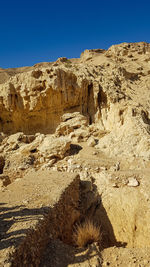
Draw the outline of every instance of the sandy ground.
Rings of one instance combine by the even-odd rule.
[[[34,172],[34,171],[22,179],[18,179],[13,183],[8,186],[1,192],[0,199],[0,205],[1,217],[0,222],[1,228],[0,227],[1,240],[0,247],[1,263],[5,257],[6,258],[9,251],[10,251],[14,244],[16,244],[25,236],[26,230],[35,224],[47,213],[49,206],[58,201],[60,192],[68,183],[68,176],[73,174],[57,171],[58,172],[50,171],[50,176],[42,170],[38,175],[38,179]],[[42,258],[40,267],[45,266],[45,267],[52,266],[60,267],[71,266],[103,266],[101,267],[108,266],[114,267],[118,266],[123,267],[127,266],[136,267],[150,267],[150,248],[136,248],[116,247],[116,246],[100,249],[97,244],[93,244],[84,249],[79,249],[65,244],[59,240],[53,240],[49,242]],[[109,171],[116,163],[119,159],[114,159],[107,157],[94,148],[92,147],[88,147],[86,143],[80,143],[81,148],[73,157],[77,164],[87,166],[91,169],[100,168],[104,168]],[[129,167],[130,163],[121,161],[121,169],[125,171]],[[57,167],[62,166],[65,160],[57,162]],[[148,168],[145,172],[148,177]],[[2,262],[1,266],[4,266]]]

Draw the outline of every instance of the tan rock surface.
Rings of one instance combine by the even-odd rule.
[[[59,225],[63,232],[64,231],[63,235],[65,240],[65,227],[67,230],[69,236],[69,227],[72,228],[72,225],[79,215],[79,212],[77,211],[79,194],[79,177],[75,174],[62,174],[57,172],[43,171],[36,172],[32,171],[22,179],[19,179],[7,187],[5,191],[0,194],[0,210],[1,214],[0,221],[1,226],[0,231],[1,240],[0,245],[0,266],[7,266],[10,260],[9,253],[12,251],[15,261],[13,266],[29,266],[31,263],[23,261],[28,260],[28,253],[32,259],[32,263],[36,265],[36,257],[40,256],[40,250],[43,245],[42,242],[45,242],[45,235],[44,231],[47,231],[47,237],[50,241],[50,234],[57,235],[62,234],[56,229]],[[45,214],[51,214],[51,220],[47,226],[48,229],[44,228]],[[41,231],[42,235],[38,247],[36,243],[38,239],[39,242],[40,235],[38,231]],[[32,227],[32,237],[31,239],[29,231]],[[63,212],[68,210],[69,221],[67,218],[67,212]],[[65,215],[66,222],[61,219]],[[25,254],[21,257],[20,255],[20,251]],[[52,228],[52,219],[53,220],[54,231]],[[58,203],[62,197],[61,205]],[[70,214],[70,208],[74,213]],[[54,219],[51,213],[54,212]],[[66,223],[63,227],[62,223]],[[34,252],[34,247],[36,248]],[[71,194],[72,200],[70,197]],[[62,206],[65,205],[65,208]]]
[[[87,127],[84,126],[88,126],[88,122],[86,117],[82,115],[78,112],[73,112],[75,113],[67,113],[62,116],[61,119],[62,122],[60,123],[56,129],[56,135],[59,136],[63,135],[68,135],[70,133],[74,132],[74,130],[81,128],[83,129]]]
[[[150,162],[150,92],[149,88],[150,80],[150,44],[142,42],[140,43],[125,43],[113,46],[106,50],[101,49],[85,50],[79,59],[60,58],[55,62],[37,64],[32,67],[14,69],[0,70],[0,153],[1,197],[1,212],[4,219],[0,220],[2,244],[1,254],[4,261],[7,257],[7,244],[12,248],[14,240],[12,233],[19,242],[22,233],[20,229],[25,229],[39,220],[28,214],[26,220],[19,211],[23,212],[21,205],[25,205],[25,212],[31,209],[48,208],[50,203],[56,200],[58,191],[68,186],[65,196],[68,202],[76,198],[77,203],[75,210],[70,207],[68,211],[65,200],[57,200],[61,207],[63,201],[65,203],[62,217],[56,223],[52,214],[52,228],[57,225],[61,234],[66,224],[65,237],[57,235],[43,245],[47,244],[47,248],[37,255],[37,265],[52,266],[113,266],[150,267],[149,253],[150,245],[149,237],[150,233],[149,219],[150,215],[150,184],[149,180]],[[74,224],[87,218],[91,218],[100,228],[102,232],[102,244],[92,244],[82,250],[73,247],[72,235]],[[80,186],[75,183],[75,194],[71,195],[69,177],[75,177],[80,174]],[[13,264],[20,267],[20,259],[23,255],[21,247]],[[31,254],[33,260],[34,250],[38,253],[34,242]],[[29,255],[30,247],[26,246],[25,255]],[[67,224],[65,219],[72,218],[71,225]],[[48,221],[45,222],[44,230],[48,228]],[[36,240],[40,240],[42,234],[39,234]],[[24,259],[24,266],[30,266]],[[17,216],[12,214],[13,210],[17,212]],[[77,200],[80,194],[80,201]]]
[[[138,156],[148,159],[150,155],[149,154],[149,79],[150,45],[146,43],[140,43],[124,43],[119,45],[113,46],[106,51],[100,49],[96,50],[88,50],[83,53],[80,61],[77,62],[65,59],[61,59],[54,63],[48,63],[38,64],[33,67],[16,70],[14,75],[0,85],[0,103],[1,118],[0,123],[1,131],[8,133],[13,133],[21,131],[29,134],[39,132],[49,133],[54,132],[60,121],[61,115],[68,112],[79,112],[87,117],[90,123],[96,121],[100,130],[104,130],[109,133],[100,140],[99,147],[107,153],[118,154]],[[86,59],[87,55],[91,57],[90,61]]]

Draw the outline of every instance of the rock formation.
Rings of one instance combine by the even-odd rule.
[[[23,132],[27,134],[33,134],[40,132],[45,134],[54,133],[56,128],[60,122],[60,118],[64,113],[73,112],[79,112],[87,117],[89,124],[96,123],[99,129],[108,133],[101,139],[99,145],[106,153],[119,154],[130,154],[149,158],[149,93],[149,79],[150,45],[146,43],[124,43],[124,44],[112,46],[107,51],[99,49],[91,51],[87,50],[81,55],[81,59],[77,61],[62,58],[53,63],[42,64],[23,70],[8,78],[5,82],[0,85],[0,131],[9,134],[19,132]]]
[[[2,195],[1,202],[7,195],[9,199],[9,188],[17,188],[16,184],[19,180],[20,186],[24,186],[25,176],[34,171],[38,173],[55,171],[56,177],[59,172],[58,187],[61,182],[61,171],[64,178],[66,173],[74,173],[80,176],[80,201],[81,221],[87,217],[91,218],[101,226],[104,233],[103,244],[105,248],[113,246],[126,246],[130,249],[147,247],[148,251],[150,246],[148,236],[150,232],[149,221],[150,212],[149,205],[150,196],[149,187],[150,145],[150,44],[143,42],[138,43],[125,43],[111,46],[108,50],[100,49],[85,50],[79,59],[60,58],[55,62],[37,64],[32,67],[28,67],[13,69],[0,69],[0,188]],[[120,262],[124,260],[124,266],[139,266],[136,261],[125,261],[120,254],[120,250],[114,247],[113,254],[110,249],[104,251],[103,258],[108,260],[108,255],[111,259],[112,266],[119,266],[116,259],[111,258],[110,254],[119,255]],[[53,242],[59,255],[58,246],[63,250],[69,250],[62,243]],[[140,266],[149,266],[150,259],[147,255],[146,263],[139,261]],[[38,203],[33,199],[33,203],[38,207]],[[69,260],[69,264],[75,264],[79,264]],[[14,202],[14,206],[23,204]],[[6,207],[10,209],[10,204],[6,203]],[[28,210],[28,203],[23,203]],[[88,261],[87,266],[94,265]],[[54,250],[51,243],[49,248]],[[76,252],[70,250],[71,255]],[[72,214],[73,222],[76,220]],[[135,256],[138,254],[134,249]],[[140,249],[139,254],[143,255]],[[57,265],[54,261],[52,265]]]

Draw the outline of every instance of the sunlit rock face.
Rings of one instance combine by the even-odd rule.
[[[150,121],[149,117],[150,103],[149,99],[150,93],[149,87],[150,81],[150,44],[142,42],[140,43],[124,43],[119,45],[115,45],[106,50],[99,49],[87,50],[83,52],[80,59],[71,59],[61,58],[53,63],[41,63],[31,67],[10,70],[0,70],[0,131],[9,134],[20,132],[27,134],[34,134],[38,132],[46,134],[54,133],[60,122],[61,116],[65,113],[79,112],[83,115],[87,117],[88,124],[95,124],[100,129],[108,133],[99,141],[99,147],[107,153],[119,154],[137,154],[145,157],[149,157],[149,143]]]

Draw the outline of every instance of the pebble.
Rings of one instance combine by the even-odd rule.
[[[70,166],[73,162],[74,161],[70,158],[68,161],[68,163]]]
[[[136,187],[140,184],[139,183],[136,179],[137,178],[129,178],[128,180],[128,184],[127,185],[131,187]]]
[[[14,182],[17,182],[21,180],[21,178],[17,178]]]
[[[77,169],[81,168],[81,165],[76,165],[76,168],[79,168]]]
[[[112,187],[118,188],[117,184],[115,182],[114,184],[113,182]]]
[[[55,167],[52,167],[53,172],[54,171],[58,171],[58,170],[57,166],[53,166]]]
[[[49,161],[47,165],[49,167],[51,167],[56,161],[56,159],[53,159],[49,160]]]
[[[29,200],[23,200],[22,203],[24,204],[28,204],[29,202]]]
[[[115,166],[115,171],[119,171],[120,169],[120,162],[117,162]]]
[[[42,156],[39,160],[40,163],[44,163],[44,158]]]
[[[104,169],[104,171],[108,169],[107,168],[102,166],[99,168],[103,171]]]

